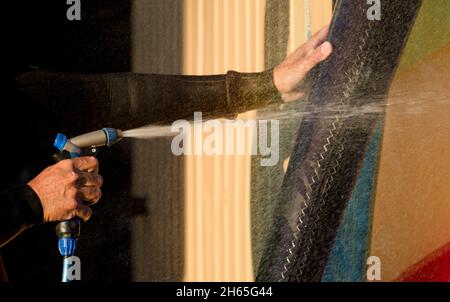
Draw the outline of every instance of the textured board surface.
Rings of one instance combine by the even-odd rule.
[[[337,5],[337,9],[330,33],[330,39],[335,47],[334,55],[319,70],[315,86],[309,98],[308,111],[315,112],[307,119],[302,121],[299,134],[284,182],[279,207],[275,214],[276,225],[273,234],[273,246],[268,249],[258,276],[259,280],[286,281],[321,281],[328,257],[350,195],[375,124],[383,114],[375,109],[361,114],[353,114],[365,108],[376,108],[384,105],[386,93],[395,70],[396,65],[420,5],[420,1],[398,2],[386,2],[383,7],[383,22],[367,20],[367,6],[364,2],[340,1]]]

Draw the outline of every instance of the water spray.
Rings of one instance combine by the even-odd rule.
[[[110,146],[121,140],[123,136],[121,130],[110,128],[103,128],[103,129],[85,134],[69,139],[63,134],[57,134],[54,145],[59,151],[54,157],[57,162],[65,159],[77,158],[83,156],[93,156],[97,154],[97,147]],[[59,222],[56,228],[56,233],[58,237],[58,248],[60,253],[63,258],[62,282],[68,282],[76,280],[81,280],[80,271],[80,260],[75,255],[77,247],[77,241],[80,235],[81,222],[78,217],[68,221]]]

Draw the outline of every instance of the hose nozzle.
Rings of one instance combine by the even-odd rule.
[[[123,138],[122,131],[117,129],[111,128],[104,128],[97,131],[91,132],[69,139],[63,134],[58,134],[55,140],[54,146],[61,152],[66,151],[73,155],[80,154],[82,149],[92,147],[111,146]]]

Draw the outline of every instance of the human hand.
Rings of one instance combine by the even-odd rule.
[[[42,205],[44,216],[44,222],[52,222],[65,220],[69,220],[75,217],[79,217],[85,221],[90,218],[92,211],[89,206],[98,202],[101,196],[101,192],[100,188],[103,183],[103,179],[98,173],[98,162],[96,158],[92,157],[83,157],[75,159],[65,160],[47,168],[27,184],[37,193]]]
[[[313,69],[315,66],[329,57],[333,50],[332,43],[325,41],[329,30],[329,24],[317,33],[308,41],[302,45],[293,53],[289,56],[279,65],[274,70],[274,82],[284,102],[289,102],[297,100],[302,97],[305,93],[300,86],[307,76],[311,69]]]

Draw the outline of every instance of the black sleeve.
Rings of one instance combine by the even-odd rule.
[[[273,74],[272,70],[259,73],[241,73],[230,71],[226,75],[204,76],[189,76],[146,74],[126,73],[95,75],[72,74],[37,71],[23,74],[16,79],[19,90],[38,107],[45,106],[46,118],[49,122],[63,121],[61,125],[51,125],[60,131],[65,131],[69,134],[74,134],[107,126],[125,130],[156,123],[170,123],[180,118],[192,119],[194,112],[200,111],[208,118],[233,116],[239,113],[277,103],[281,103],[281,98],[273,82]]]
[[[41,203],[38,196],[30,187],[25,185],[26,186],[20,186],[2,193],[0,195],[0,248],[6,244],[21,232],[35,224],[43,223],[43,211]]]

